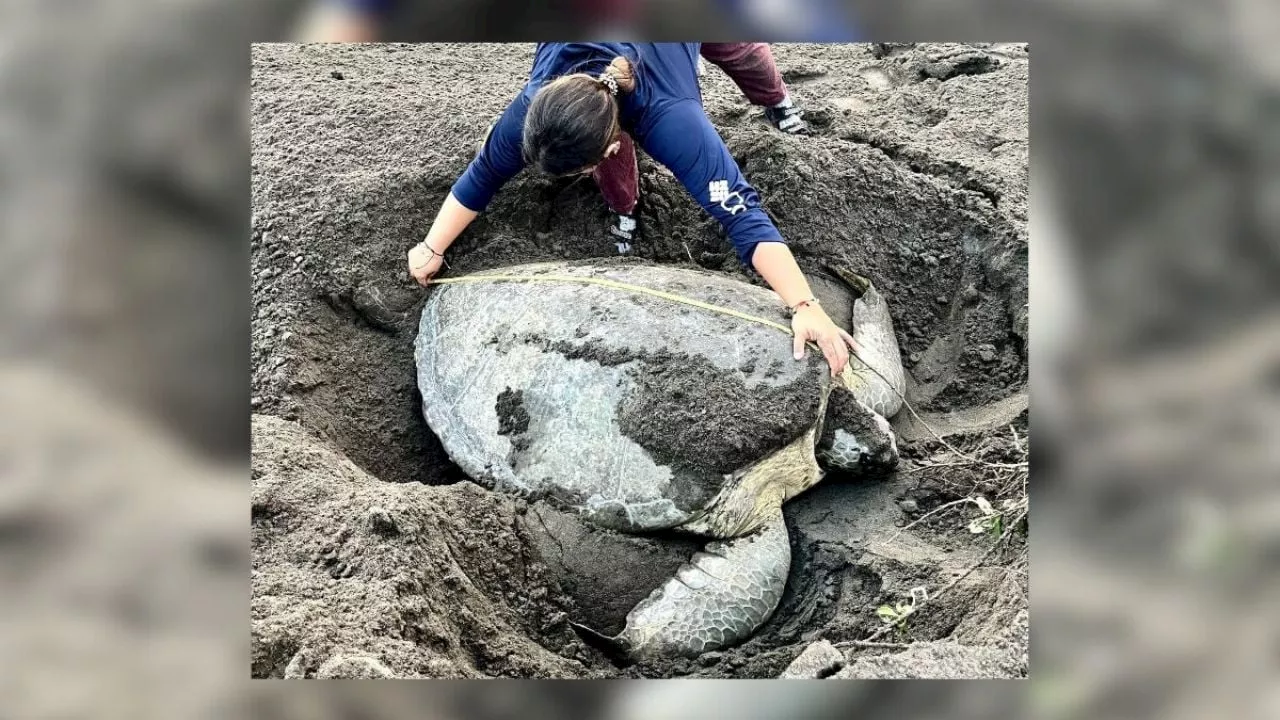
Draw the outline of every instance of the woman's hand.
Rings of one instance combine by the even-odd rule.
[[[841,373],[848,362],[850,350],[858,351],[854,340],[850,334],[837,326],[817,304],[809,304],[797,311],[792,320],[792,327],[794,334],[794,356],[797,360],[804,359],[806,342],[811,341],[818,345],[830,366],[833,378]]]
[[[425,239],[407,252],[407,261],[410,274],[422,285],[426,286],[434,275],[438,273],[445,263],[443,255],[454,241],[471,222],[477,217],[478,213],[463,206],[450,191]]]
[[[843,371],[848,361],[850,348],[857,352],[855,341],[847,332],[837,327],[816,301],[804,276],[787,246],[779,240],[758,243],[754,250],[752,262],[755,268],[782,300],[795,310],[792,321],[794,336],[794,355],[797,360],[803,359],[805,343],[812,340],[821,349],[831,369],[833,377]]]
[[[444,262],[443,254],[435,252],[424,240],[407,252],[407,260],[410,273],[419,284],[426,286],[434,275],[438,273]]]

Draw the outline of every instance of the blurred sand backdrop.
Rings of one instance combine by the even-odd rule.
[[[68,9],[57,3],[0,3],[0,349],[4,355],[4,489],[0,499],[0,663],[8,669],[0,683],[9,710],[21,716],[334,718],[703,718],[718,713],[754,720],[808,717],[1125,718],[1276,717],[1277,552],[1280,543],[1275,436],[1280,420],[1274,361],[1280,354],[1279,195],[1280,5],[1264,0],[1183,3],[978,0],[951,2],[851,2],[865,39],[1030,40],[1033,49],[1031,255],[1035,407],[1035,672],[1030,683],[774,683],[768,682],[283,684],[246,682],[249,547],[244,525],[249,493],[249,135],[249,41],[287,40],[306,0],[97,0]],[[548,10],[532,25],[513,12],[470,13],[481,2],[421,3],[435,17],[401,33],[411,41],[517,38],[522,31],[572,37],[577,13]],[[724,29],[713,3],[649,1],[635,31],[704,36]]]

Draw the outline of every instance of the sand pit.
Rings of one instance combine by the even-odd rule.
[[[403,253],[420,238],[487,127],[518,89],[533,46],[255,46],[253,53],[253,146],[254,676],[777,677],[813,640],[828,640],[843,657],[826,675],[1025,675],[1026,526],[970,533],[981,496],[1016,519],[1025,507],[1027,348],[1027,53],[1022,45],[775,45],[778,62],[816,129],[812,138],[785,137],[772,130],[717,69],[702,78],[707,111],[807,271],[841,261],[872,278],[891,306],[914,407],[958,449],[1001,467],[972,463],[939,444],[906,410],[899,417],[904,462],[893,476],[872,482],[832,478],[787,505],[794,559],[786,594],[772,619],[745,644],[688,661],[620,668],[571,633],[567,618],[606,628],[691,554],[698,543],[622,536],[585,526],[572,516],[479,489],[449,460],[421,417],[412,347],[425,294],[406,274]],[[561,183],[521,173],[450,250],[450,275],[542,260],[580,260],[617,254],[604,232],[607,210],[590,180]],[[641,155],[642,259],[718,271],[750,282],[726,241],[670,174]],[[921,587],[930,599],[900,627],[887,628],[876,608],[905,602]]]

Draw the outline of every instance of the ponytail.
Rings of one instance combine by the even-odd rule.
[[[596,79],[606,89],[614,96],[618,95],[619,91],[630,92],[635,89],[635,81],[632,64],[628,59],[622,56],[617,56]]]

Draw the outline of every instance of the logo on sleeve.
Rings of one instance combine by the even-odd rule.
[[[727,180],[714,180],[709,183],[709,191],[710,201],[718,203],[733,216],[738,212],[746,209],[745,202],[740,193],[736,191],[730,192]]]

